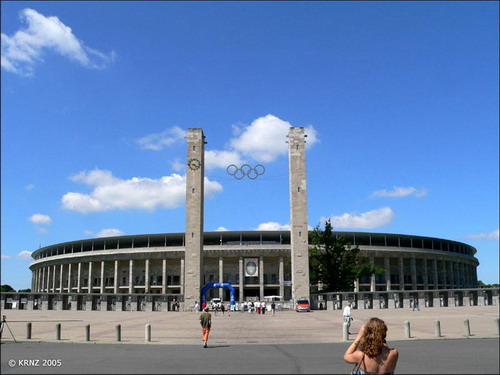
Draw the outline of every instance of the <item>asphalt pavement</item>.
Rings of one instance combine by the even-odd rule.
[[[110,374],[114,373],[127,374],[139,373],[150,374],[287,374],[348,374],[354,366],[346,363],[341,359],[349,343],[300,344],[210,344],[206,350],[200,345],[111,344],[55,342],[23,342],[15,343],[11,341],[1,344],[1,374]],[[489,339],[465,339],[396,341],[388,344],[398,348],[400,356],[396,370],[397,374],[499,374],[499,338]]]

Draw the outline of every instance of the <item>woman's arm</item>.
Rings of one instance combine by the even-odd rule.
[[[358,363],[362,357],[362,353],[360,350],[356,350],[359,343],[355,340],[349,347],[346,351],[344,355],[344,360],[348,363]]]
[[[357,346],[359,345],[360,341],[363,336],[364,332],[364,325],[363,325],[358,333],[358,334],[355,340],[351,344],[346,351],[344,355],[344,360],[349,363],[357,363],[361,360],[362,356],[362,352],[359,350],[357,350]]]

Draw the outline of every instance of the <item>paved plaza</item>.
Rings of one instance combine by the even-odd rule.
[[[1,374],[44,373],[50,374],[107,373],[202,373],[206,374],[237,373],[313,374],[334,373],[349,373],[352,367],[341,359],[349,343],[342,341],[342,311],[313,311],[309,313],[298,313],[291,311],[278,311],[274,317],[269,313],[262,315],[236,312],[230,315],[214,315],[208,349],[201,346],[201,331],[197,312],[127,312],[2,310],[18,343],[14,343],[8,328],[4,329],[1,348]],[[381,317],[389,326],[388,345],[399,348],[401,354],[396,373],[408,374],[427,373],[495,374],[499,374],[499,338],[497,330],[498,306],[483,307],[429,308],[417,312],[410,309],[380,310],[354,310],[351,332],[356,333],[363,322],[373,316]],[[122,326],[122,342],[116,342],[115,327],[118,323]],[[440,320],[442,337],[435,337],[434,326],[436,319]],[[145,324],[151,324],[151,342],[145,342]],[[410,321],[411,338],[406,340],[404,326],[406,320]],[[471,336],[465,338],[464,319],[469,319]],[[29,321],[32,325],[32,340],[26,340],[26,326]],[[89,323],[91,327],[90,342],[85,342],[85,327]],[[61,340],[56,340],[55,325],[61,322]]]
[[[32,325],[32,337],[30,341],[51,342],[56,341],[56,324],[61,323],[61,342],[85,343],[85,326],[90,325],[90,343],[116,343],[116,325],[121,324],[121,342],[128,344],[199,344],[201,340],[201,331],[198,319],[200,313],[192,312],[135,312],[77,311],[2,310],[2,314],[6,316],[9,327],[18,341],[26,341],[26,326],[29,321]],[[277,311],[274,317],[269,312],[263,315],[252,314],[245,312],[233,312],[231,316],[212,313],[212,329],[209,340],[213,344],[281,344],[326,343],[342,342],[342,310],[317,310],[307,313],[297,313],[293,311]],[[410,322],[411,340],[444,339],[465,338],[464,320],[469,319],[471,338],[498,338],[498,323],[494,320],[499,317],[498,306],[476,306],[469,307],[424,308],[419,311],[408,309],[362,310],[353,310],[352,333],[356,333],[364,321],[375,316],[384,320],[388,327],[388,341],[406,340],[404,325],[405,320]],[[145,328],[147,324],[151,324],[151,342],[145,342]],[[440,320],[441,338],[435,336],[435,320]],[[2,341],[12,340],[9,330],[4,329]],[[354,339],[356,335],[351,335],[350,340]]]

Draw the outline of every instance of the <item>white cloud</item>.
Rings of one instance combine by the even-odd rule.
[[[181,172],[186,170],[186,163],[182,160],[178,158],[171,162],[171,169],[177,172]]]
[[[43,214],[33,214],[32,216],[28,218],[28,220],[35,224],[42,225],[47,225],[51,224],[52,220],[50,217],[50,216]]]
[[[241,158],[240,154],[234,151],[223,151],[211,150],[205,152],[205,165],[206,169],[222,168],[226,169],[229,165],[233,164],[237,166],[241,166],[244,162]]]
[[[237,127],[238,130],[241,134],[237,137],[231,139],[230,144],[233,149],[243,155],[249,156],[255,160],[261,162],[269,162],[273,161],[279,156],[288,154],[288,145],[286,142],[289,129],[292,125],[288,122],[284,121],[273,115],[269,114],[255,120],[248,126],[242,130],[241,127]],[[306,146],[310,147],[317,142],[316,130],[311,125],[304,130],[308,136]],[[237,128],[233,126],[233,131]]]
[[[290,230],[290,225],[288,224],[279,224],[278,222],[274,222],[270,221],[271,222],[267,222],[259,224],[257,228],[255,228],[255,230],[266,231],[273,231],[286,230]]]
[[[41,234],[48,234],[48,229],[44,227],[36,227],[36,231]]]
[[[184,140],[187,134],[187,132],[179,127],[175,126],[164,131],[160,133],[155,133],[147,135],[137,141],[141,148],[157,151],[161,151],[162,149],[175,143]]]
[[[417,197],[422,197],[427,195],[429,189],[423,188],[418,189],[410,186],[408,187],[399,187],[395,186],[391,191],[386,190],[382,190],[376,191],[370,195],[373,197],[402,197],[406,196],[413,195]]]
[[[219,227],[214,231],[228,231],[228,229],[224,227],[221,226]]]
[[[7,255],[1,254],[1,259],[13,259],[13,257],[9,255]]]
[[[30,184],[29,184],[25,186],[26,190],[32,190],[35,186],[36,185]]]
[[[96,238],[110,237],[121,236],[125,233],[124,232],[118,229],[114,228],[107,228],[95,233],[94,233],[90,231],[85,231],[85,233],[91,235]]]
[[[136,177],[126,180],[114,177],[110,171],[96,169],[89,172],[82,172],[72,177],[72,181],[84,183],[95,188],[90,194],[71,192],[64,195],[61,200],[63,208],[84,213],[114,210],[138,209],[151,211],[160,208],[175,208],[181,206],[185,201],[186,190],[185,192],[186,177],[178,174],[174,174],[156,179]],[[217,181],[211,181],[205,176],[205,197],[210,198],[216,193],[221,192],[223,188]]]
[[[355,213],[344,213],[343,215],[330,217],[333,228],[356,229],[372,229],[384,226],[390,224],[395,216],[395,214],[390,207],[386,207],[359,214]],[[323,224],[328,218],[323,217],[320,220]]]
[[[257,119],[247,126],[243,124],[232,125],[232,132],[233,136],[224,150],[205,150],[205,166],[207,170],[218,168],[226,169],[229,165],[234,164],[238,167],[247,162],[246,158],[250,158],[258,162],[271,162],[280,156],[288,154],[287,137],[291,124],[270,114]],[[136,141],[142,148],[157,151],[161,151],[166,147],[185,139],[187,132],[176,126],[159,133],[150,134]],[[318,141],[316,130],[311,126],[305,128],[307,149]],[[180,172],[185,170],[186,166],[184,161],[175,159],[171,164],[173,170]]]
[[[499,233],[500,233],[499,229],[497,229],[489,233],[471,234],[465,236],[466,238],[475,239],[485,239],[494,241],[498,241],[500,236]]]
[[[1,35],[1,65],[5,70],[22,75],[27,76],[32,75],[34,64],[38,61],[42,61],[42,52],[45,50],[50,50],[77,62],[86,67],[95,68],[103,68],[113,61],[115,56],[114,52],[107,55],[96,50],[88,47],[74,35],[70,27],[67,26],[55,16],[47,17],[30,8],[26,8],[20,12],[20,19],[27,24],[27,28],[18,30],[13,36],[9,36],[3,33]]]
[[[18,258],[23,259],[31,259],[31,256],[32,252],[25,250],[23,251],[22,251],[18,254],[17,255]]]

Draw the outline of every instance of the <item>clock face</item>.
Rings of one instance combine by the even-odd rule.
[[[192,170],[198,170],[200,168],[201,164],[201,163],[198,159],[194,158],[188,161],[188,167]]]
[[[251,261],[249,262],[248,262],[246,266],[246,270],[247,274],[251,276],[255,275],[255,274],[257,270],[257,266],[255,262]]]

